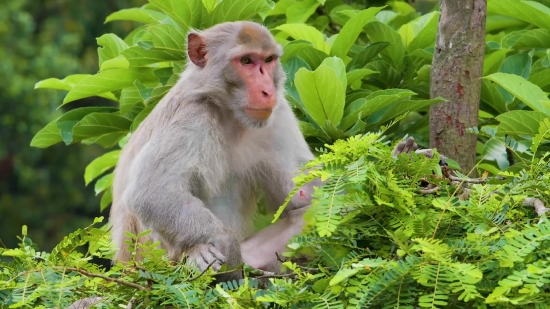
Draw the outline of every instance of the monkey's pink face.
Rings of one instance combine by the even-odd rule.
[[[256,53],[247,53],[247,54],[233,58],[232,64],[236,72],[243,80],[246,86],[248,99],[246,106],[243,109],[247,116],[257,121],[264,121],[269,118],[277,102],[277,93],[273,77],[276,64],[278,60],[276,56],[272,55]]]

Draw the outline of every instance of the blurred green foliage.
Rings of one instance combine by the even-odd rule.
[[[12,247],[18,240],[13,236],[18,234],[23,224],[33,225],[32,237],[44,245],[44,249],[50,248],[71,231],[89,224],[94,216],[98,215],[98,199],[94,196],[93,187],[85,188],[82,175],[86,165],[104,151],[102,147],[78,145],[69,149],[62,144],[46,149],[31,148],[29,144],[34,134],[47,123],[67,110],[83,106],[109,104],[98,97],[79,101],[67,108],[56,109],[65,94],[59,91],[47,90],[33,90],[35,82],[50,77],[62,77],[76,73],[96,73],[98,65],[96,38],[107,31],[124,35],[136,26],[131,22],[103,23],[105,16],[114,11],[124,8],[142,5],[146,0],[108,0],[104,1],[88,0],[79,1],[59,0],[1,0],[0,6],[0,239],[5,246]]]

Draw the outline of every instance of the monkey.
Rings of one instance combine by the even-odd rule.
[[[211,267],[218,271],[223,263],[233,268],[244,262],[256,268],[273,271],[277,266],[276,254],[285,250],[287,242],[302,230],[303,222],[301,216],[310,204],[314,188],[323,184],[318,179],[303,186],[292,198],[278,222],[252,236],[252,230],[258,192],[263,192],[268,208],[276,211],[294,188],[293,177],[297,176],[301,166],[314,158],[299,128],[297,120],[285,97],[284,83],[286,78],[280,60],[283,50],[266,27],[254,22],[240,21],[221,23],[203,31],[191,30],[187,37],[187,65],[176,83],[132,134],[122,151],[114,172],[113,199],[110,216],[112,227],[111,237],[118,249],[114,260],[125,262],[132,258],[125,242],[127,231],[136,235],[148,229],[151,233],[139,241],[159,241],[169,259],[178,261],[184,256],[201,270]],[[235,272],[223,278],[231,279],[241,278],[242,274]]]

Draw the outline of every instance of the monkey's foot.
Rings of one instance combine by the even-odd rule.
[[[225,262],[225,258],[223,254],[214,246],[210,244],[199,244],[187,252],[188,260],[191,263],[193,263],[202,271],[206,270],[210,265],[217,272]]]

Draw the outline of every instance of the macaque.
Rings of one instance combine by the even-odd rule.
[[[302,214],[310,203],[314,187],[321,185],[320,179],[301,188],[291,200],[280,219],[273,225],[251,236],[258,192],[262,190],[271,209],[276,210],[294,188],[293,178],[303,164],[314,158],[299,128],[298,123],[285,97],[284,84],[286,76],[279,61],[283,51],[266,28],[256,23],[243,21],[222,23],[203,31],[193,31],[188,34],[187,50],[188,64],[178,81],[132,135],[122,152],[114,174],[113,203],[111,212],[112,238],[118,249],[115,259],[124,262],[132,258],[125,242],[127,230],[135,235],[146,230],[152,230],[143,240],[159,241],[170,260],[179,261],[184,255],[202,271],[210,266],[217,271],[223,263],[232,268],[244,262],[256,268],[273,271],[278,267],[276,254],[284,251],[289,240],[301,231],[303,225]],[[236,279],[243,275],[235,271],[223,279]]]

